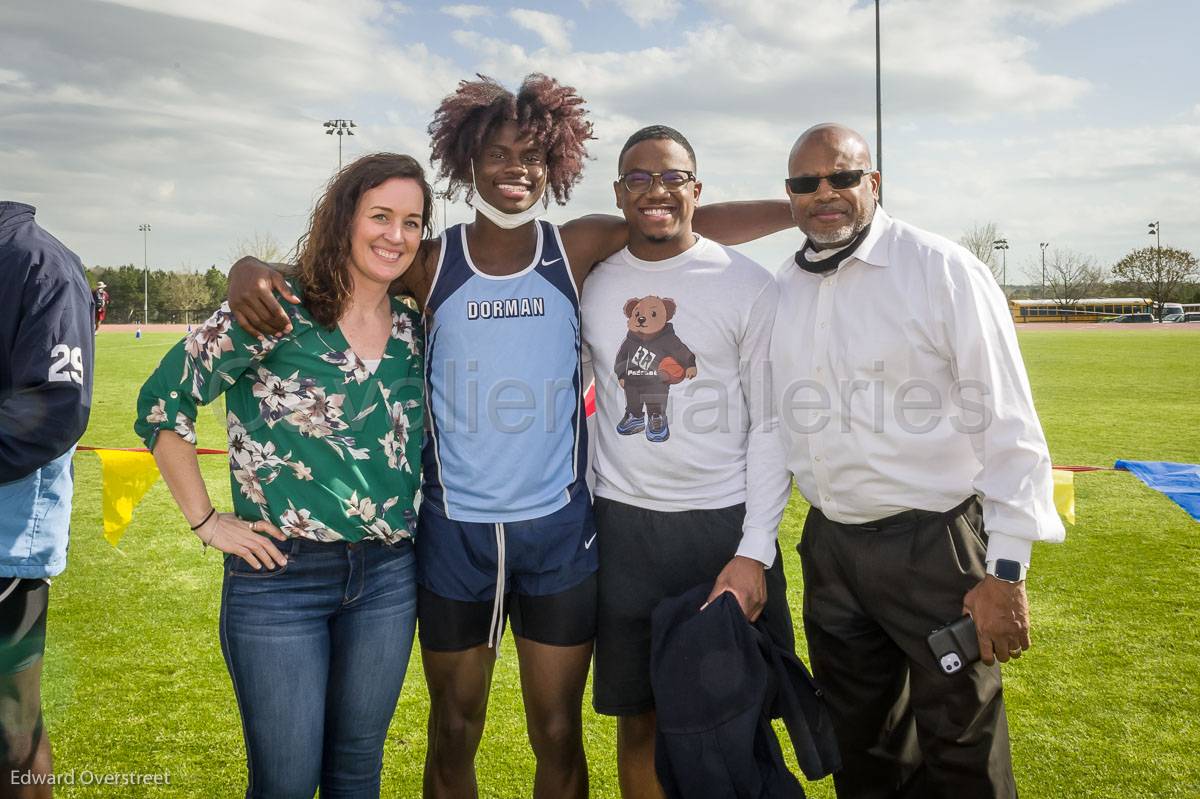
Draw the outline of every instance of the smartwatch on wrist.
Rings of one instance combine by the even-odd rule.
[[[1027,567],[1022,562],[1001,558],[987,562],[986,573],[1000,580],[1011,583],[1018,583],[1026,579]]]

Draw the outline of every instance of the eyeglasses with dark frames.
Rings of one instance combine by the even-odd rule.
[[[794,194],[809,194],[817,192],[822,180],[826,180],[832,189],[841,190],[857,187],[860,183],[863,176],[874,173],[870,170],[859,169],[840,171],[822,176],[809,176],[789,177],[785,181],[789,190]]]
[[[665,190],[669,192],[679,191],[696,178],[693,172],[686,170],[666,170],[662,172],[649,172],[642,170],[634,170],[617,176],[618,181],[632,194],[639,194],[647,192],[652,188],[654,181],[658,180]]]

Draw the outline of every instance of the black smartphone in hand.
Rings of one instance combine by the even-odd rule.
[[[928,644],[940,669],[947,675],[955,674],[980,659],[977,633],[973,618],[967,614],[960,618],[931,632],[927,638]]]

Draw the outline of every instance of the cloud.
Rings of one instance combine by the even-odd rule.
[[[680,2],[620,4],[635,22],[670,35],[643,36],[655,45],[620,52],[622,40],[591,24],[604,14],[574,8],[575,28],[564,17],[518,8],[487,29],[443,31],[457,19],[464,29],[492,12],[484,5],[406,6],[381,0],[245,0],[241,4],[166,0],[48,0],[0,5],[0,170],[7,197],[39,205],[39,218],[91,263],[141,262],[140,222],[152,222],[151,264],[225,264],[231,243],[260,230],[293,242],[305,224],[310,205],[337,163],[337,143],[320,128],[325,118],[354,118],[358,135],[342,140],[346,160],[377,149],[428,157],[427,125],[435,104],[465,76],[482,71],[513,87],[530,71],[544,71],[580,89],[597,128],[590,161],[569,208],[552,207],[549,218],[560,222],[588,212],[615,213],[611,186],[619,147],[640,126],[658,121],[684,131],[697,150],[704,202],[782,196],[780,180],[787,149],[800,130],[817,121],[839,120],[859,129],[874,143],[874,11],[865,0],[703,0],[683,13]],[[1038,52],[1038,29],[1103,12],[1115,0],[959,0],[890,0],[882,5],[887,208],[909,221],[954,238],[972,221],[994,218],[1011,241],[1010,269],[1046,240],[1108,259],[1141,242],[1143,221],[1161,217],[1171,240],[1194,248],[1200,205],[1185,176],[1200,173],[1200,106],[1177,105],[1171,125],[1121,126],[1111,107],[1089,108],[1111,97],[1102,70],[1091,71],[1105,95]],[[745,247],[747,253],[774,268],[797,244],[791,232]],[[470,218],[465,206],[450,204],[450,222]]]
[[[13,69],[6,69],[0,68],[0,87],[5,87],[11,90],[23,89],[27,89],[31,86],[22,73]]]
[[[874,101],[873,11],[850,0],[811,0],[800,6],[782,1],[709,0],[712,17],[678,27],[664,44],[631,52],[603,51],[531,52],[500,39],[479,36],[472,39],[472,49],[487,74],[518,76],[540,69],[586,89],[585,96],[595,104],[621,108],[631,116],[643,118],[661,115],[665,98],[691,118],[706,121],[712,117],[767,119],[792,125],[823,119],[858,119],[869,113]],[[1092,88],[1086,80],[1041,70],[1032,62],[1033,42],[1007,30],[1002,13],[974,0],[949,5],[939,0],[909,0],[891,5],[885,14],[884,103],[891,125],[944,116],[956,121],[981,120],[1003,113],[1034,113],[1071,107]]]
[[[616,0],[617,6],[640,27],[644,28],[654,23],[670,21],[675,18],[681,9],[681,3],[677,0]]]
[[[563,52],[570,50],[570,44],[568,33],[573,27],[573,22],[554,14],[534,10],[522,9],[514,9],[509,11],[508,16],[521,27],[539,36],[547,47],[554,51]]]
[[[125,263],[137,223],[153,222],[159,263],[223,264],[230,241],[253,230],[267,230],[286,242],[298,236],[315,193],[337,165],[337,148],[320,126],[326,118],[359,116],[359,135],[343,142],[347,159],[370,150],[408,150],[424,159],[429,149],[422,128],[438,99],[452,89],[461,71],[428,51],[423,43],[391,40],[386,30],[404,10],[398,4],[352,0],[335,8],[326,4],[268,0],[238,4],[197,4],[172,1],[110,3],[56,0],[45,4],[5,4],[0,11],[0,161],[7,196],[38,204],[40,218],[69,244],[76,242],[85,263]],[[406,108],[414,120],[401,126],[363,122],[395,107]]]
[[[112,5],[174,18],[214,24],[266,37],[321,47],[334,46],[360,36],[366,28],[365,23],[380,23],[408,11],[404,4],[372,0],[343,0],[336,5],[316,0],[294,0],[288,3],[277,0],[247,0],[237,3],[197,3],[190,0],[100,0]]]
[[[994,0],[996,6],[1009,11],[1016,15],[1026,16],[1035,21],[1059,25],[1064,25],[1074,20],[1095,14],[1128,1],[1126,0],[1057,0],[1050,2],[1043,0]]]
[[[1181,184],[1176,195],[1149,190],[1141,173],[1174,186],[1185,162],[1193,175],[1200,171],[1194,126],[1128,128],[1079,127],[1093,85],[1087,79],[1041,67],[1036,41],[1021,33],[1032,12],[1018,2],[899,0],[884,5],[885,195],[889,208],[908,220],[954,239],[975,219],[995,219],[1014,243],[1008,259],[1016,264],[1047,238],[1106,259],[1127,249],[1126,221],[1169,203],[1179,219],[1200,219],[1200,202]],[[498,38],[474,35],[470,45],[484,71],[513,81],[529,71],[542,70],[578,87],[588,101],[598,137],[588,148],[593,158],[569,208],[551,213],[562,222],[584,212],[612,212],[611,182],[620,143],[639,126],[659,122],[681,129],[696,148],[706,201],[779,196],[784,157],[794,137],[811,123],[837,119],[861,130],[874,145],[874,8],[852,0],[812,0],[801,5],[776,0],[708,0],[709,17],[681,18],[673,40],[632,52],[576,49],[568,55],[526,49]],[[785,232],[744,249],[773,269],[796,244]],[[1113,4],[1078,2],[1054,8],[1063,21],[1097,11]],[[1064,109],[1072,109],[1072,128],[1057,132]],[[995,131],[1001,128],[1030,131],[1006,139]],[[1034,122],[1056,117],[1049,127]]]
[[[1146,220],[1159,218],[1179,220],[1200,219],[1200,200],[1190,188],[1191,176],[1200,173],[1200,123],[1150,126],[1067,128],[1008,137],[998,142],[967,138],[931,136],[917,146],[904,142],[905,159],[888,175],[895,190],[886,196],[889,207],[915,224],[930,226],[953,239],[973,220],[995,221],[1014,247],[1009,253],[1010,278],[1015,264],[1037,255],[1040,241],[1098,256],[1101,262],[1111,262],[1143,241]],[[1190,230],[1174,230],[1175,241],[1192,234]]]
[[[476,70],[496,77],[502,81],[509,80],[517,83],[526,72],[516,72],[521,68],[512,66],[530,62],[525,50],[520,46],[482,35],[474,31],[456,30],[451,33],[452,40],[466,50],[476,54],[486,53],[487,57],[478,62],[479,66]]]
[[[478,17],[491,16],[492,12],[488,7],[480,5],[461,4],[445,6],[440,9],[442,13],[456,18],[468,25],[474,18]]]

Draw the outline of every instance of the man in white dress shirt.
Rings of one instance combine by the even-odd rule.
[[[889,217],[877,204],[880,174],[873,171],[867,144],[858,133],[838,125],[819,125],[802,134],[789,155],[787,188],[794,219],[808,239],[779,272],[780,296],[771,349],[774,385],[788,468],[811,505],[800,547],[804,580],[804,622],[813,669],[828,698],[845,765],[834,778],[839,797],[1015,797],[999,665],[1030,647],[1025,578],[1033,540],[1061,540],[1065,532],[1053,506],[1051,467],[1006,302],[988,269],[959,245]],[[983,661],[946,676],[927,645],[927,633],[964,615],[974,617]]]

